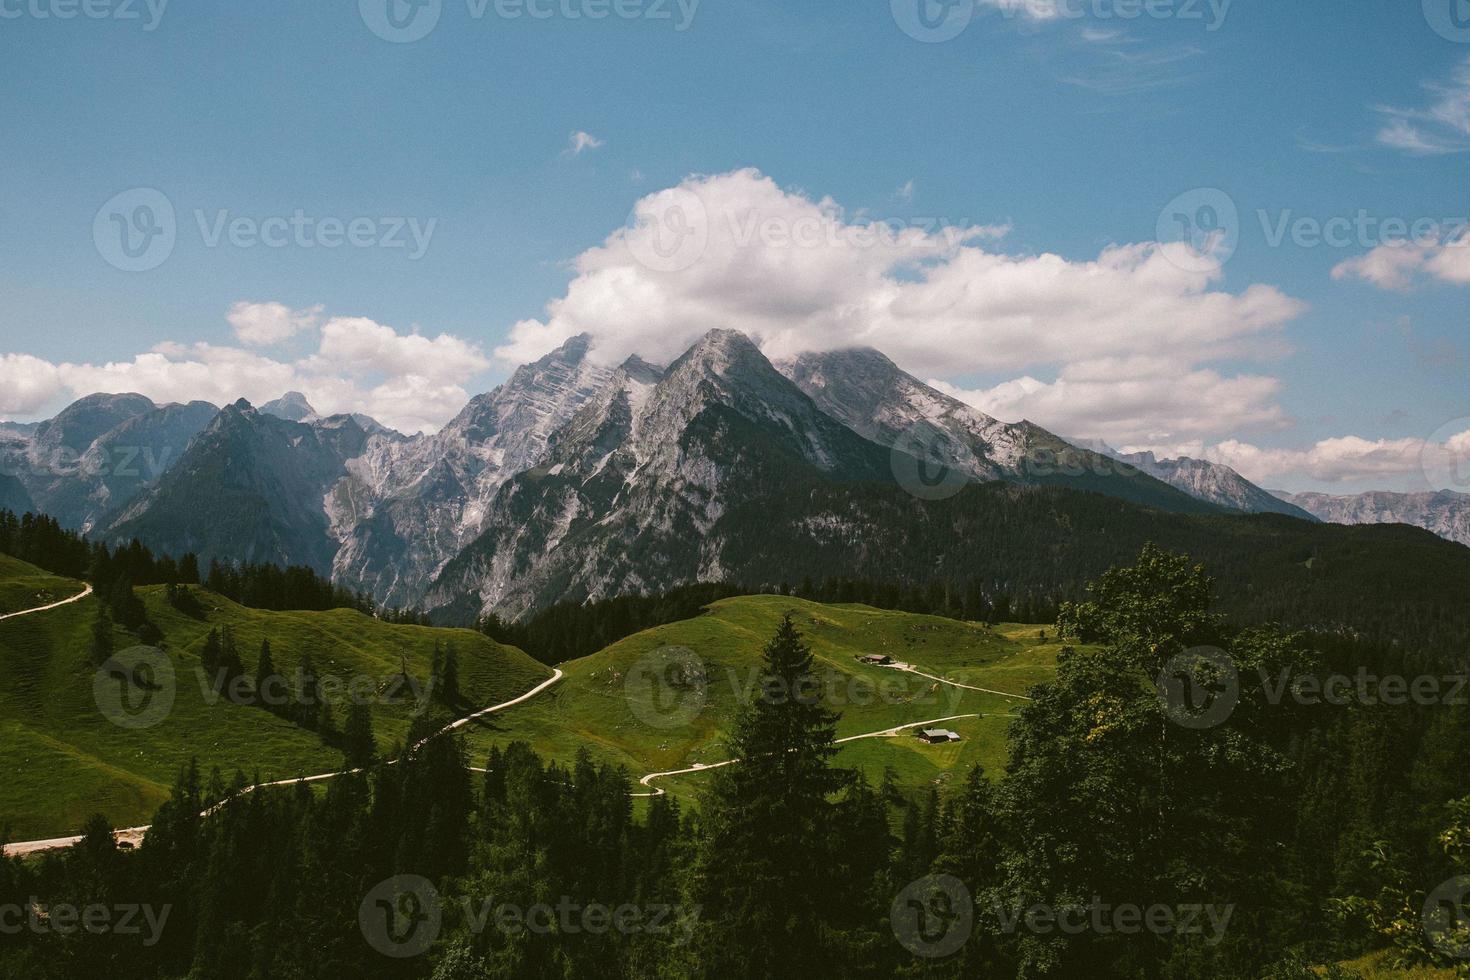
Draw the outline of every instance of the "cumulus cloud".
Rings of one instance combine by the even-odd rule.
[[[1281,428],[1290,422],[1275,400],[1282,386],[1277,378],[1251,375],[1224,377],[1217,372],[1159,358],[1107,358],[1066,365],[1051,384],[1026,375],[988,389],[966,390],[937,378],[929,384],[997,418],[1043,420],[1046,428],[1080,438],[1100,439],[1114,444],[1131,440],[1158,441],[1254,428]]]
[[[600,148],[605,145],[605,141],[584,131],[576,131],[570,135],[568,146],[564,153],[571,156],[577,156],[588,150]]]
[[[241,347],[166,342],[130,359],[103,363],[50,363],[24,354],[0,357],[0,412],[18,415],[35,413],[65,393],[74,398],[96,392],[139,392],[159,402],[202,400],[221,405],[243,397],[257,405],[299,389],[322,414],[361,412],[403,432],[433,431],[462,409],[470,396],[464,385],[491,363],[477,346],[445,333],[433,338],[398,331],[363,317],[332,318],[322,325],[317,349],[308,356],[288,361]],[[319,311],[292,312],[280,304],[242,304],[255,309],[275,306],[295,316],[317,316]],[[247,322],[269,322],[270,315]],[[243,307],[235,303],[227,318]]]
[[[278,302],[259,303],[239,301],[232,305],[226,317],[239,341],[252,346],[274,346],[316,326],[323,308],[319,305],[303,310],[294,310]]]
[[[6,354],[0,357],[0,416],[18,416],[32,414],[54,399],[63,389],[62,381],[55,366],[41,359],[22,354]]]
[[[1470,419],[1460,419],[1430,437],[1410,437],[1391,439],[1368,439],[1352,435],[1323,439],[1307,448],[1265,448],[1233,438],[1212,444],[1200,443],[1165,444],[1153,443],[1125,446],[1125,451],[1151,450],[1161,457],[1186,456],[1226,464],[1254,483],[1269,485],[1284,479],[1322,484],[1394,485],[1412,489],[1453,490],[1470,493]]]
[[[1222,269],[1175,244],[1142,243],[1110,246],[1093,259],[1075,261],[1052,254],[1010,255],[993,249],[1008,227],[918,219],[884,221],[849,214],[836,202],[782,189],[755,170],[692,178],[638,201],[633,221],[575,259],[576,277],[540,318],[516,323],[496,355],[511,363],[530,361],[582,331],[594,336],[596,355],[613,363],[633,353],[664,362],[677,356],[709,328],[744,330],[772,357],[859,345],[875,346],[911,372],[947,381],[982,372],[1017,372],[1016,381],[980,400],[1054,427],[1074,417],[1069,397],[1085,396],[1103,417],[1117,420],[1106,432],[1112,438],[1197,434],[1215,412],[1218,435],[1238,419],[1276,425],[1281,415],[1270,402],[1276,383],[1270,378],[1218,376],[1205,367],[1213,359],[1274,356],[1283,350],[1280,331],[1305,305],[1269,286],[1253,285],[1236,294],[1219,290]],[[1131,372],[1109,378],[1111,368]]]
[[[1378,246],[1366,254],[1340,263],[1331,271],[1335,280],[1357,278],[1386,290],[1405,290],[1426,279],[1453,285],[1470,285],[1470,230],[1465,230],[1440,242],[1395,241]]]
[[[1427,82],[1425,87],[1434,97],[1425,108],[1377,107],[1377,112],[1384,116],[1384,122],[1378,134],[1378,141],[1383,145],[1417,155],[1438,155],[1470,151],[1470,56],[1455,67],[1448,82]]]

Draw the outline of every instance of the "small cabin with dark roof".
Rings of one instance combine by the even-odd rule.
[[[920,739],[930,744],[939,744],[959,741],[961,737],[958,733],[950,730],[937,728],[923,728],[917,734]]]
[[[894,662],[890,656],[881,654],[868,654],[859,658],[862,663],[879,666],[886,666],[890,665]]]

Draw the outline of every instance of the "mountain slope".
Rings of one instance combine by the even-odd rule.
[[[1423,528],[1451,541],[1470,546],[1470,494],[1446,490],[1437,492],[1405,493],[1374,491],[1353,495],[1330,495],[1321,493],[1279,494],[1281,499],[1305,510],[1324,521],[1341,524],[1396,523]]]
[[[362,453],[369,437],[353,418],[339,416],[306,425],[262,414],[242,400],[222,410],[190,446],[182,459],[146,494],[109,518],[100,536],[112,541],[138,537],[160,551],[177,554],[194,551],[205,561],[213,559],[305,565],[327,575],[337,548],[324,501],[330,489],[347,474],[347,462]]]
[[[495,610],[514,616],[553,600],[604,596],[726,577],[721,553],[730,544],[723,524],[726,514],[797,485],[867,481],[892,483],[890,452],[863,438],[822,411],[775,368],[743,333],[712,331],[662,373],[633,358],[619,368],[605,390],[551,438],[545,463],[512,479],[493,501],[484,533],[445,568],[427,599],[430,607],[457,605],[462,611]]]
[[[1204,513],[1213,509],[1155,478],[1088,449],[1079,448],[1029,422],[1003,423],[917,380],[872,347],[803,354],[778,364],[778,368],[828,413],[871,441],[906,451],[935,465],[949,467],[975,481],[997,480],[1089,490],[1172,511]]]
[[[10,761],[0,782],[0,827],[10,825],[13,839],[22,840],[77,833],[88,816],[99,812],[121,828],[146,823],[163,800],[176,773],[195,756],[204,774],[218,765],[227,779],[238,769],[266,780],[328,772],[342,766],[342,753],[318,735],[260,707],[207,699],[199,675],[201,650],[209,629],[231,627],[248,673],[253,675],[262,640],[270,640],[275,667],[293,685],[302,658],[309,653],[321,678],[333,677],[337,684],[322,688],[339,731],[346,719],[348,691],[367,692],[378,746],[384,751],[405,738],[419,706],[413,695],[395,702],[385,694],[393,678],[405,668],[420,692],[425,691],[435,644],[454,644],[457,654],[462,701],[451,713],[460,716],[526,692],[550,673],[516,649],[499,645],[476,633],[387,624],[354,611],[270,612],[243,607],[204,589],[193,589],[203,610],[198,619],[168,605],[161,586],[138,588],[151,620],[162,629],[175,678],[173,707],[156,727],[136,729],[111,724],[95,700],[89,637],[98,610],[95,596],[42,614],[0,622],[0,756]],[[119,629],[114,636],[119,652],[135,646],[137,639]],[[0,587],[10,570],[0,558]]]
[[[220,411],[208,402],[156,406],[132,416],[95,438],[73,466],[53,470],[48,479],[34,481],[32,495],[38,507],[65,525],[89,533],[104,515],[125,505],[157,480],[182,458],[189,444]]]
[[[0,510],[8,510],[18,515],[22,515],[35,509],[33,500],[20,480],[6,472],[0,471]]]
[[[347,476],[334,488],[332,506],[342,545],[333,563],[334,578],[392,605],[415,605],[443,565],[479,534],[491,499],[506,480],[536,463],[545,455],[548,438],[609,380],[611,372],[587,360],[589,339],[580,335],[534,363],[518,368],[503,385],[472,400],[459,415],[436,434],[403,441],[382,438],[372,439],[362,457],[351,462]]]
[[[1248,513],[1277,513],[1312,521],[1317,519],[1306,510],[1263,489],[1247,480],[1232,468],[1223,464],[1186,457],[1159,460],[1151,451],[1131,454],[1114,454],[1121,460],[1199,499]]]

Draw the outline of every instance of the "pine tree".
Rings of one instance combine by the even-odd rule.
[[[344,730],[344,753],[346,766],[350,769],[365,769],[371,767],[376,758],[376,746],[372,724],[371,710],[368,705],[354,699],[349,708]]]
[[[254,680],[254,687],[259,704],[273,711],[278,711],[286,706],[280,703],[285,693],[285,685],[274,664],[269,639],[262,639]]]
[[[113,636],[113,625],[106,606],[99,604],[96,617],[92,626],[91,643],[91,656],[94,664],[100,667],[110,659],[115,651],[115,644]]]
[[[704,811],[709,826],[693,883],[696,902],[721,914],[702,925],[698,940],[698,970],[708,976],[816,976],[830,971],[820,940],[831,894],[837,883],[832,855],[834,806],[829,798],[850,782],[850,773],[831,768],[837,716],[822,706],[811,653],[788,615],[765,648],[759,695],[738,713],[728,749],[740,762],[716,772]]]
[[[447,705],[452,705],[458,703],[460,699],[457,652],[453,644],[447,643],[444,650],[439,684],[440,700]]]

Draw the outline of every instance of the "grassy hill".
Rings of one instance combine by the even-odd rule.
[[[50,604],[70,597],[84,591],[84,583],[53,575],[41,569],[0,553],[0,615]]]
[[[99,811],[119,827],[147,823],[180,768],[196,755],[205,774],[216,765],[229,777],[237,769],[268,780],[329,771],[342,765],[342,754],[317,735],[258,707],[236,705],[214,697],[199,668],[199,654],[210,628],[232,626],[247,672],[253,674],[261,640],[269,638],[278,672],[292,679],[303,655],[310,652],[319,675],[342,678],[344,690],[327,698],[339,728],[347,715],[346,683],[356,678],[373,703],[375,734],[383,750],[405,737],[416,707],[411,699],[388,705],[379,697],[406,662],[409,676],[426,685],[435,642],[452,643],[457,649],[462,703],[451,712],[457,716],[510,699],[550,676],[550,671],[519,651],[469,631],[390,625],[353,611],[269,612],[242,607],[204,589],[194,589],[203,606],[202,619],[185,615],[166,603],[162,586],[138,589],[151,618],[165,633],[164,648],[176,676],[174,705],[161,724],[143,730],[120,727],[103,716],[94,693],[95,670],[89,658],[90,632],[98,610],[95,597],[47,612],[0,622],[0,830],[9,825],[13,841],[74,834],[88,815]],[[0,589],[23,590],[37,586],[33,568],[7,561],[0,568]],[[134,638],[118,630],[115,641],[119,652],[137,644]]]
[[[928,673],[1017,695],[1052,675],[1060,646],[1051,630],[1043,642],[1036,626],[1003,626],[993,630],[977,624],[856,605],[824,605],[790,597],[762,595],[733,598],[712,604],[705,615],[638,633],[588,657],[563,664],[564,681],[533,701],[484,720],[468,736],[477,758],[492,745],[523,738],[545,755],[568,762],[584,744],[599,759],[625,766],[635,778],[650,772],[674,770],[727,759],[722,738],[745,692],[752,690],[763,647],[787,611],[812,646],[829,705],[840,713],[838,738],[953,715],[984,714],[943,723],[963,736],[962,742],[930,747],[908,732],[897,737],[854,741],[843,747],[837,763],[863,769],[875,783],[890,766],[906,788],[915,789],[952,778],[977,761],[996,772],[1004,763],[1008,717],[1022,701],[993,694],[961,689],[857,660],[866,653],[886,654]],[[696,799],[710,777],[697,773],[660,780],[657,785],[684,799]],[[686,661],[703,664],[704,690],[688,668],[671,667],[661,700],[646,680],[649,668]]]

